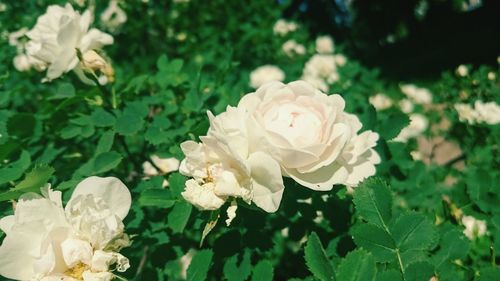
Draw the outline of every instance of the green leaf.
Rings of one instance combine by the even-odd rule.
[[[75,96],[75,89],[71,83],[62,82],[64,83],[60,83],[54,95],[48,97],[48,100],[65,99],[71,98]]]
[[[54,172],[54,168],[47,166],[40,166],[34,168],[31,172],[27,173],[23,181],[22,181],[13,188],[8,191],[4,193],[0,194],[0,201],[4,201],[18,198],[22,194],[28,192],[37,192],[42,187],[47,184],[48,181]]]
[[[358,246],[366,249],[371,252],[377,261],[382,262],[388,262],[394,260],[396,256],[395,255],[396,246],[394,241],[388,232],[374,225],[370,224],[361,224],[353,227],[350,233],[353,235],[354,241]]]
[[[378,271],[377,274],[376,281],[401,281],[403,280],[400,272],[396,270],[392,269],[388,269],[390,270],[382,271]]]
[[[412,212],[411,213],[401,214],[391,228],[391,232],[396,245],[401,251],[412,250],[427,250],[438,238],[437,231],[430,221],[423,214]]]
[[[448,231],[442,235],[439,249],[436,253],[432,259],[434,264],[438,270],[442,267],[449,267],[452,265],[450,263],[446,263],[446,261],[451,261],[457,259],[462,259],[466,257],[469,250],[469,246],[470,242],[460,230],[456,229],[453,229]]]
[[[31,114],[25,113],[19,113],[14,115],[8,119],[7,124],[7,129],[9,136],[18,138],[19,139],[25,139],[33,136],[34,131],[35,127],[36,121],[35,117]]]
[[[372,255],[368,252],[362,249],[356,249],[348,254],[345,258],[342,259],[337,270],[337,279],[344,281],[365,281],[374,280],[376,275],[376,266],[375,261]]]
[[[97,127],[105,127],[112,126],[116,123],[116,119],[114,115],[108,112],[101,108],[97,108],[93,111],[91,115],[92,123]]]
[[[273,268],[272,264],[268,261],[266,260],[262,260],[254,267],[251,281],[272,281],[273,279]]]
[[[98,174],[106,172],[116,167],[121,162],[122,158],[122,157],[119,153],[112,151],[110,152],[105,152],[100,154],[95,158],[94,163],[94,174]]]
[[[205,249],[207,250],[202,250],[197,253],[193,258],[187,270],[187,281],[203,281],[207,279],[207,274],[209,270],[212,260],[213,254],[212,250]]]
[[[479,272],[479,276],[473,280],[480,281],[499,281],[500,279],[500,267],[496,266],[497,267],[481,268]]]
[[[180,201],[174,205],[173,209],[169,212],[168,217],[168,225],[172,230],[175,233],[182,233],[189,219],[192,209],[192,205],[185,201]]]
[[[307,243],[304,250],[306,264],[313,275],[318,279],[322,281],[329,280],[335,280],[335,274],[332,266],[328,258],[319,238],[316,233],[312,232],[309,236]]]
[[[402,112],[398,111],[392,111],[387,114],[385,118],[378,119],[377,127],[376,131],[380,134],[380,136],[387,140],[391,140],[397,136],[403,128],[409,124],[409,119],[408,115]]]
[[[145,136],[145,140],[152,144],[153,145],[158,145],[163,143],[167,143],[171,141],[171,134],[167,131],[155,126],[150,126],[146,131]]]
[[[142,192],[139,198],[139,204],[142,206],[155,207],[164,208],[168,208],[172,207],[175,203],[176,199],[172,197],[172,195],[170,191],[166,189],[147,189]]]
[[[354,196],[354,201],[357,213],[369,222],[374,224],[382,228],[386,228],[392,216],[392,197],[389,189],[386,183],[377,178],[369,178],[363,182],[360,186],[355,189]]]
[[[423,261],[419,262],[411,263],[405,270],[405,281],[415,281],[430,280],[430,279],[434,274],[434,267],[428,262]]]
[[[177,198],[181,198],[181,192],[183,192],[185,188],[186,177],[179,173],[173,173],[169,176],[168,180],[169,184],[169,188],[171,191],[173,196]]]
[[[144,124],[144,122],[143,118],[137,115],[133,114],[124,114],[120,116],[119,116],[116,121],[115,128],[116,132],[123,135],[132,135],[136,133],[140,130],[141,130]]]
[[[16,180],[22,176],[24,172],[29,166],[31,163],[31,159],[30,155],[27,151],[23,151],[20,156],[19,160],[18,160],[7,165],[7,166],[0,169],[0,184],[2,184],[7,183],[7,182]]]
[[[109,152],[112,147],[114,141],[114,137],[115,135],[114,131],[106,131],[108,132],[104,132],[99,140],[96,148],[95,155],[98,155],[102,153]]]
[[[251,252],[246,248],[241,262],[239,266],[237,265],[239,254],[236,254],[230,257],[225,263],[223,269],[224,278],[229,281],[243,281],[247,280],[251,273],[252,268],[251,265]]]

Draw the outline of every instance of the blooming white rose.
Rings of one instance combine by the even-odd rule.
[[[338,95],[332,95],[328,96],[304,81],[297,81],[285,85],[279,82],[269,83],[259,88],[256,92],[248,94],[241,99],[238,108],[243,109],[250,114],[246,125],[249,132],[247,141],[254,150],[260,150],[264,151],[278,161],[285,176],[291,177],[300,184],[315,190],[330,190],[334,184],[343,184],[354,185],[364,178],[373,175],[375,170],[373,165],[381,161],[373,148],[379,135],[368,130],[359,135],[357,133],[361,128],[361,124],[355,116],[344,112],[345,103],[342,97]]]
[[[487,230],[486,221],[482,220],[479,220],[471,216],[463,216],[461,221],[465,228],[463,232],[470,240],[472,240],[478,237],[484,236],[485,235]]]
[[[409,139],[414,138],[420,135],[427,129],[428,125],[428,119],[423,115],[415,113],[416,114],[412,114],[408,117],[410,118],[410,122],[408,126],[402,129],[401,131],[395,139],[394,137],[394,141],[401,142],[407,142]]]
[[[16,280],[85,280],[110,280],[114,275],[108,271],[108,266],[115,263],[118,271],[128,268],[128,259],[117,253],[108,249],[116,248],[115,243],[124,235],[122,220],[127,214],[131,204],[131,198],[130,193],[124,184],[116,178],[109,178],[89,177],[78,184],[64,210],[62,204],[60,191],[53,191],[49,188],[42,191],[44,197],[34,194],[28,194],[20,198],[16,206],[14,214],[0,219],[0,229],[7,234],[0,248],[0,275]],[[106,266],[102,266],[103,262],[93,262],[103,252],[109,253],[115,260],[107,260]]]
[[[373,105],[376,110],[383,110],[388,108],[391,107],[393,102],[392,101],[390,98],[383,94],[377,93],[379,94],[374,95],[369,98],[369,102],[372,106]]]
[[[334,51],[334,43],[331,37],[329,36],[321,36],[316,39],[316,51],[321,54],[326,54],[333,53]]]
[[[182,195],[186,200],[202,210],[214,210],[219,208],[228,200],[232,198],[239,198],[248,203],[252,202],[262,209],[268,212],[275,212],[279,206],[284,188],[279,164],[270,156],[261,151],[253,149],[253,145],[249,140],[250,131],[246,127],[247,114],[244,110],[228,107],[227,111],[215,116],[209,113],[210,121],[210,126],[207,136],[200,137],[202,144],[191,141],[184,142],[181,147],[186,157],[181,163],[179,170],[182,174],[194,178],[186,181],[186,188]]]
[[[92,19],[91,12],[87,10],[81,15],[73,9],[70,3],[63,7],[55,5],[49,6],[45,14],[39,17],[36,24],[27,34],[30,40],[26,47],[28,54],[44,62],[47,66],[46,82],[52,80],[71,70],[77,70],[79,62],[76,49],[79,49],[83,55],[88,51],[95,49],[99,49],[105,45],[113,44],[113,37],[94,28],[89,29]]]
[[[308,60],[304,68],[303,73],[302,79],[314,85],[324,91],[328,91],[328,85],[338,81],[339,77],[337,70],[336,63],[334,55],[322,54],[316,54]]]
[[[279,19],[275,24],[273,28],[274,33],[281,36],[284,36],[289,33],[292,32],[296,31],[298,29],[298,25],[296,23],[287,21],[283,19]]]
[[[415,103],[420,104],[428,104],[432,102],[432,94],[428,89],[424,88],[420,88],[412,84],[408,84],[406,85],[401,85],[400,88],[403,93],[409,98],[413,100]]]
[[[494,102],[487,102],[485,103],[479,100],[475,102],[475,110],[477,114],[477,118],[479,122],[484,122],[490,125],[494,125],[500,123],[500,106]]]
[[[282,49],[285,54],[290,57],[292,57],[295,55],[304,55],[306,51],[305,47],[301,44],[297,43],[295,40],[291,39],[287,41],[282,45]]]
[[[113,31],[114,31],[121,27],[127,20],[127,16],[124,10],[120,8],[120,7],[117,0],[111,0],[108,5],[108,6],[103,12],[100,17],[101,21],[108,30]]]
[[[271,65],[265,65],[257,68],[253,71],[251,72],[250,77],[250,87],[254,88],[258,88],[259,87],[266,83],[273,81],[283,81],[285,78],[285,73],[279,68],[275,66]]]

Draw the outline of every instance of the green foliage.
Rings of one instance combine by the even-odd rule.
[[[206,280],[209,269],[212,261],[213,253],[211,250],[202,250],[197,253],[193,258],[187,270],[187,280],[192,281],[201,281]]]
[[[309,269],[317,279],[324,281],[327,280],[335,280],[335,274],[332,266],[328,258],[319,238],[316,233],[312,232],[309,236],[308,241],[304,249],[304,257],[307,265]]]

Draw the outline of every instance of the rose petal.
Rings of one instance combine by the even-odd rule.
[[[271,213],[278,210],[284,189],[283,181],[279,164],[275,160],[265,153],[261,152],[251,154],[248,160],[248,165],[250,166],[251,172],[253,192],[253,197],[252,201],[259,207],[265,211]]]

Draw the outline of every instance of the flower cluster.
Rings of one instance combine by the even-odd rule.
[[[414,102],[418,104],[430,104],[432,101],[432,93],[427,89],[418,87],[412,84],[408,84],[404,85],[401,85],[400,88],[403,93],[404,94],[410,99]]]
[[[216,116],[209,113],[210,127],[206,136],[200,137],[201,143],[188,141],[180,145],[186,157],[181,163],[180,173],[193,178],[187,181],[185,190],[182,194],[186,200],[202,210],[214,210],[219,208],[228,200],[240,199],[247,203],[253,203],[267,212],[273,212],[278,209],[284,188],[282,176],[290,177],[300,184],[314,190],[329,191],[336,184],[355,186],[366,177],[375,174],[375,164],[380,163],[380,156],[374,151],[379,135],[371,131],[360,132],[362,125],[357,117],[344,111],[345,102],[340,95],[327,95],[302,80],[287,84],[272,82],[265,84],[252,93],[245,95],[236,107],[229,106],[226,111]]]
[[[474,108],[468,104],[455,104],[454,107],[457,112],[459,116],[459,121],[470,123],[468,124],[486,123],[490,125],[494,125],[500,123],[500,106],[494,102],[487,102],[485,103],[479,100],[474,103]]]
[[[124,232],[124,226],[122,221],[126,216],[131,205],[131,194],[125,185],[118,179],[112,178],[89,177],[78,184],[67,204],[63,207],[60,191],[54,191],[47,187],[41,191],[44,197],[34,194],[27,194],[17,202],[14,215],[5,217],[0,220],[0,229],[7,234],[0,248],[0,275],[17,280],[66,280],[71,281],[82,280],[86,281],[95,280],[106,281],[114,278],[113,269],[123,273],[129,266],[128,259],[117,252],[130,243],[128,237]]]
[[[104,59],[97,54],[94,50],[113,43],[113,37],[94,28],[89,28],[92,21],[92,13],[88,10],[81,14],[74,10],[70,3],[63,7],[56,5],[49,6],[45,14],[39,17],[34,27],[26,33],[29,40],[26,45],[26,49],[27,55],[40,61],[47,70],[45,81],[50,81],[59,77],[65,73],[73,70],[84,81],[89,81],[85,77],[83,73],[85,65],[80,64],[80,59],[90,56],[95,62],[96,56],[99,56],[100,65],[104,65],[100,69],[108,80],[112,80],[113,75]],[[78,52],[82,52],[83,58],[78,58]],[[88,55],[87,52],[94,52]],[[93,62],[87,62],[88,65]]]
[[[282,44],[282,50],[287,56],[292,57],[296,55],[303,55],[307,52],[306,51],[305,47],[301,44],[297,43],[295,40],[291,39]]]

